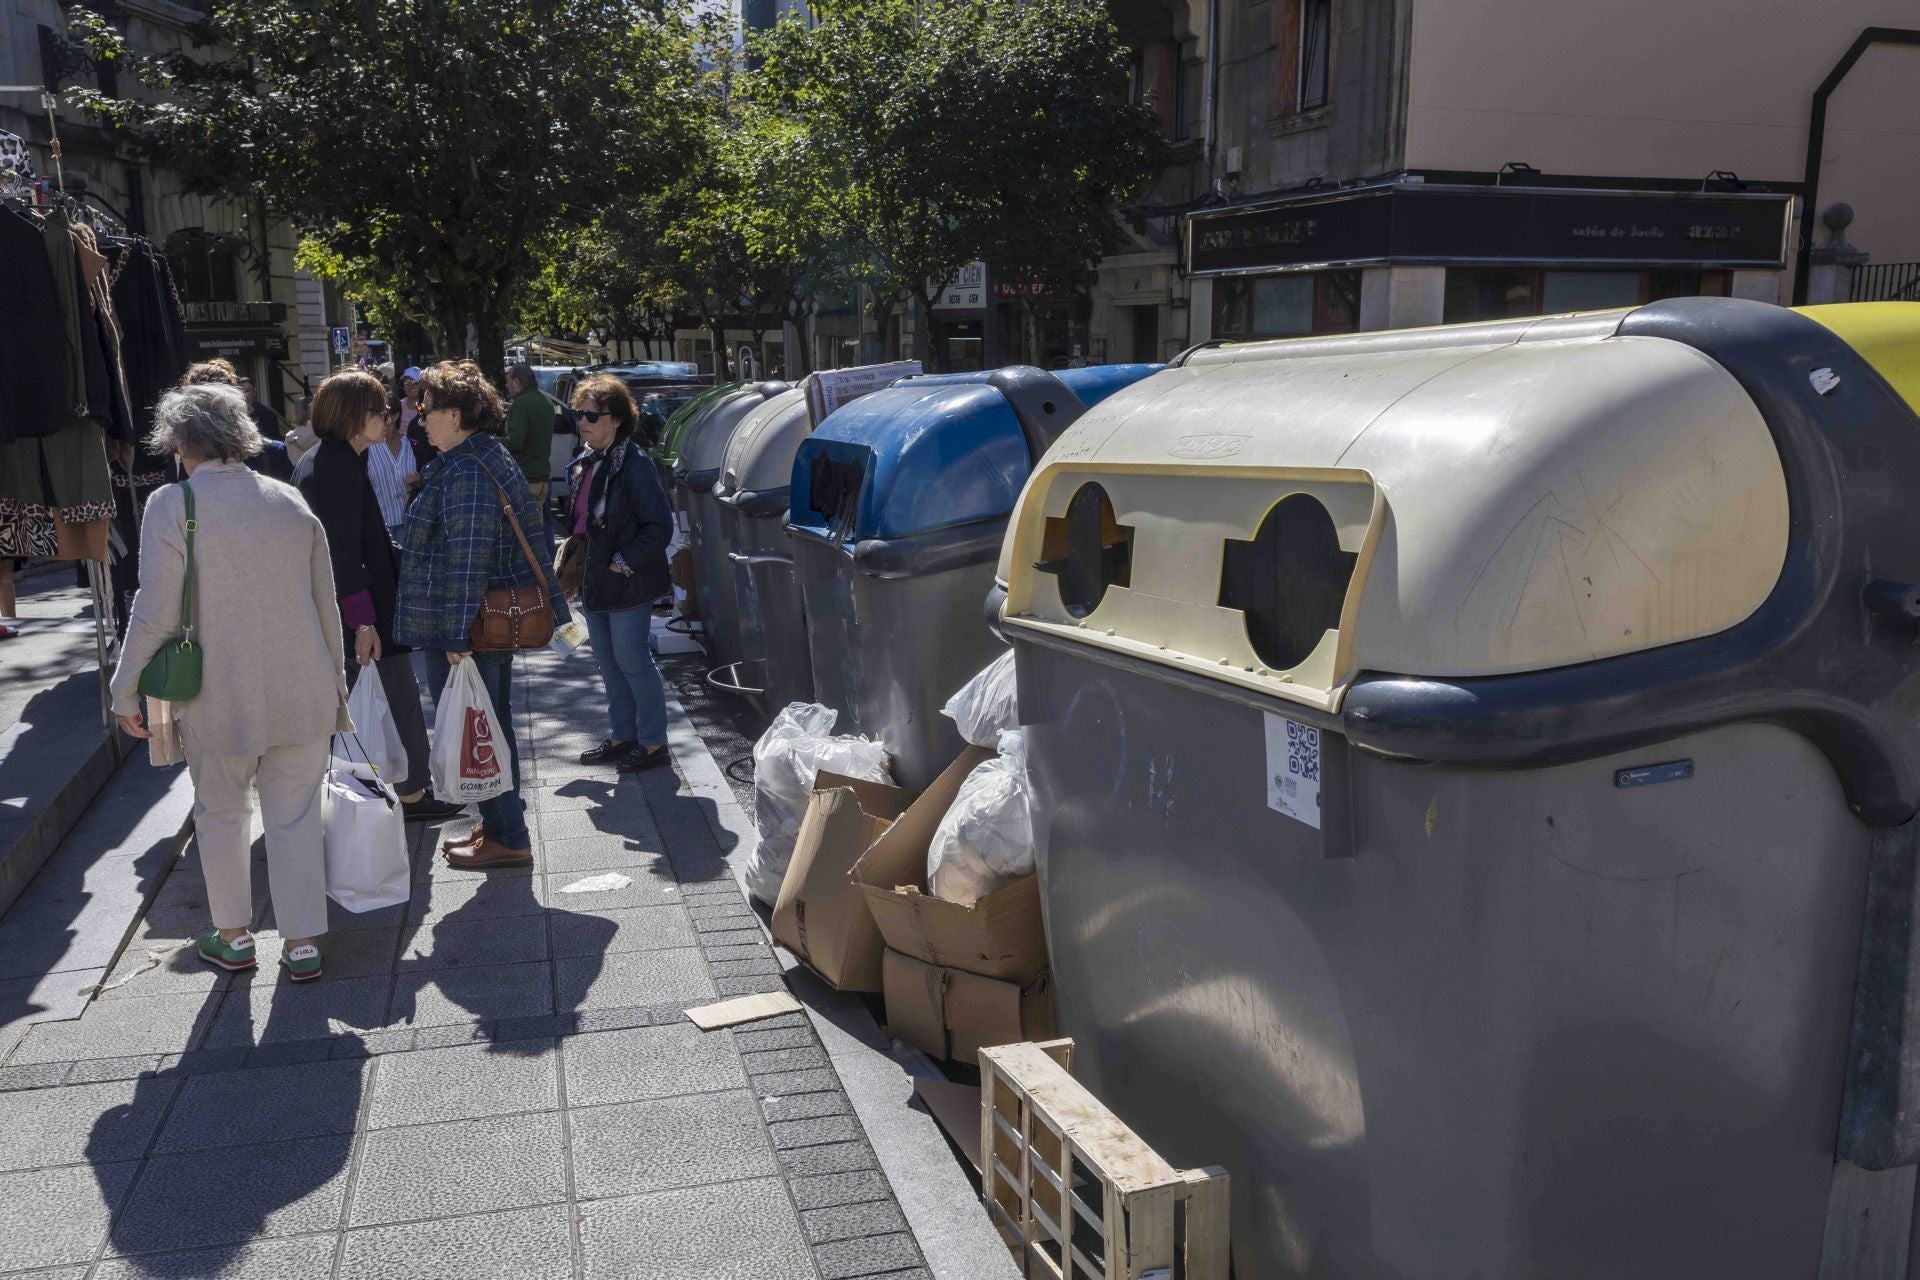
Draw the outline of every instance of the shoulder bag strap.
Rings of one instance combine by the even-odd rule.
[[[495,484],[503,511],[530,566],[534,570],[537,584],[545,591],[547,583],[546,575],[531,548],[514,513],[504,488],[490,470],[487,470],[488,477]]]
[[[185,514],[184,526],[185,540],[185,571],[181,613],[183,637],[188,643],[192,642],[194,626],[193,613],[195,578],[194,538],[197,527],[194,496],[189,481],[182,480],[181,485],[184,494]]]

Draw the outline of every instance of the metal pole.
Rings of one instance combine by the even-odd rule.
[[[108,665],[108,653],[109,643],[107,629],[110,624],[111,605],[102,562],[87,559],[86,564],[93,604],[98,675],[103,725],[111,732],[114,726]]]
[[[1797,306],[1806,304],[1814,222],[1818,215],[1818,197],[1828,100],[1868,48],[1875,44],[1920,45],[1920,30],[1869,26],[1863,30],[1817,88],[1813,96],[1808,140],[1802,184],[1802,200],[1793,302]]]

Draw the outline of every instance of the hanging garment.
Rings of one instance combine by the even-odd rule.
[[[130,448],[136,434],[121,357],[122,330],[114,309],[109,280],[111,263],[100,250],[92,227],[78,226],[73,229],[76,256],[90,313],[89,332],[103,368],[104,396],[90,392],[89,399],[95,417],[105,429],[110,439]]]
[[[10,171],[30,180],[36,176],[27,144],[19,135],[0,129],[0,172]]]
[[[0,445],[21,438],[48,435],[70,423],[70,410],[61,314],[52,270],[40,226],[26,214],[0,209],[0,297],[6,300],[0,308]]]
[[[69,405],[68,422],[78,422],[90,417],[86,398],[89,382],[83,322],[87,314],[69,220],[64,210],[55,208],[41,227],[44,251],[49,259],[58,306],[58,316],[65,349],[63,360]]]

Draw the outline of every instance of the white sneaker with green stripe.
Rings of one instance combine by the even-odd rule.
[[[318,947],[311,943],[303,943],[286,949],[280,959],[280,965],[287,971],[290,981],[297,982],[310,981],[321,977],[321,959]]]
[[[244,932],[231,939],[224,938],[217,927],[198,938],[198,952],[203,959],[219,968],[233,972],[249,970],[258,967],[254,941],[250,934]]]

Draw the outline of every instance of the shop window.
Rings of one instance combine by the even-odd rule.
[[[1545,271],[1543,275],[1541,293],[1543,313],[1602,310],[1637,305],[1641,299],[1643,285],[1641,273],[1629,271]]]
[[[1215,281],[1213,336],[1239,340],[1292,337],[1314,334],[1353,332],[1358,328],[1360,274],[1352,271],[1341,271],[1227,278]]]
[[[1245,613],[1249,643],[1265,665],[1282,671],[1297,667],[1309,657],[1326,631],[1337,628],[1357,556],[1340,549],[1336,527],[1326,508],[1312,496],[1295,493],[1283,499],[1269,511],[1252,541],[1229,539],[1225,544],[1218,604]]]
[[[1045,519],[1042,559],[1035,567],[1040,572],[1056,575],[1060,598],[1072,617],[1084,618],[1098,607],[1109,587],[1130,585],[1132,527],[1118,524],[1110,498],[1098,483],[1081,485],[1070,500],[1064,517]]]
[[[1275,114],[1284,116],[1317,110],[1329,105],[1333,48],[1334,0],[1274,0],[1273,11],[1278,30],[1273,33],[1280,64],[1276,78]]]
[[[209,232],[201,228],[188,228],[174,233],[167,238],[164,248],[173,266],[183,302],[241,302],[241,266],[242,244],[237,236],[221,233]]]
[[[1472,267],[1448,269],[1445,289],[1444,322],[1459,323],[1634,306],[1665,298],[1689,296],[1727,296],[1730,284],[1730,272],[1705,270],[1618,271],[1569,269],[1547,270]]]
[[[1448,324],[1540,314],[1538,271],[1492,268],[1448,268],[1446,278],[1443,317]]]
[[[1731,273],[1726,271],[1683,271],[1659,271],[1647,273],[1647,285],[1644,300],[1650,302],[1668,298],[1700,296],[1724,297],[1730,294]]]

